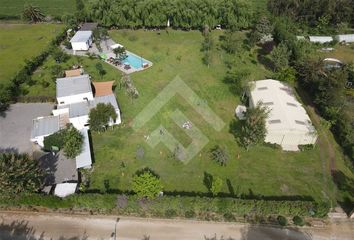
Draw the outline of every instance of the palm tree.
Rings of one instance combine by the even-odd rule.
[[[35,23],[40,22],[44,20],[45,16],[38,7],[34,6],[31,5],[31,4],[24,6],[23,14],[23,18],[33,23]]]

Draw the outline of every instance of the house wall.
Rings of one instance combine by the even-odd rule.
[[[89,49],[90,45],[90,43],[91,41],[87,42],[73,42],[71,43],[72,47],[73,50],[76,51],[87,51]]]
[[[75,128],[79,130],[84,129],[82,128],[87,128],[89,127],[85,126],[88,122],[89,117],[87,116],[89,115],[84,115],[86,116],[83,116],[72,118],[69,119],[70,123],[72,123]]]
[[[62,114],[68,114],[69,112],[69,108],[63,108],[61,109],[54,109],[52,112],[54,116],[58,116]]]
[[[281,145],[294,146],[309,144],[315,144],[317,139],[317,135],[314,135],[310,133],[294,132],[281,132],[275,131],[273,132],[271,131],[267,133],[265,140],[265,142],[274,143]]]
[[[43,136],[39,136],[35,138],[31,138],[30,141],[37,144],[41,147],[43,148],[44,146],[44,137],[49,136],[47,135]]]
[[[92,92],[87,92],[89,93],[86,93],[74,95],[62,97],[57,97],[58,106],[59,105],[64,105],[81,102],[86,101],[86,97],[89,101],[94,99]]]

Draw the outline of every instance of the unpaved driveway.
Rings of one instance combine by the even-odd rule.
[[[17,152],[23,152],[32,153],[32,145],[30,141],[31,134],[32,120],[37,117],[50,115],[54,105],[49,103],[18,103],[10,106],[9,110],[4,113],[4,116],[0,116],[0,151],[5,150],[11,150]]]
[[[284,229],[234,223],[219,223],[190,221],[150,219],[133,218],[121,217],[117,224],[117,240],[142,240],[144,235],[150,236],[150,240],[204,240],[205,235],[210,237],[216,235],[220,238],[221,236],[228,237],[239,240],[304,240],[308,239],[321,240],[329,239],[353,240],[353,236],[354,222],[346,222],[338,225],[334,224],[323,228],[308,228],[299,230],[293,229]],[[72,240],[79,239],[114,239],[114,230],[117,217],[87,216],[74,216],[54,214],[24,213],[16,213],[0,212],[0,240],[14,239],[17,240],[28,239],[32,240],[41,237],[41,239],[68,239]]]

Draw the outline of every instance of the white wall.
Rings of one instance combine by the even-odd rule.
[[[52,110],[52,112],[54,116],[58,116],[62,114],[68,114],[69,112],[69,108],[64,108],[60,109],[56,109]]]
[[[300,132],[285,132],[271,131],[267,133],[265,140],[265,142],[274,143],[281,145],[294,146],[309,144],[315,144],[317,139],[317,136],[310,133]]]
[[[74,95],[62,97],[57,97],[58,106],[59,105],[64,105],[81,102],[85,101],[87,100],[83,98],[87,98],[89,101],[94,99],[92,92],[88,92],[90,93],[86,93]]]
[[[72,45],[72,49],[75,51],[86,51],[88,50],[90,46],[89,43],[85,42],[72,42],[71,45]]]
[[[35,138],[31,138],[30,141],[37,144],[41,147],[43,148],[44,146],[44,137],[49,136],[47,135],[45,136],[39,136]]]
[[[84,128],[89,128],[84,126],[88,123],[88,115],[84,115],[86,116],[75,117],[77,118],[71,118],[69,119],[70,123],[72,123],[75,128],[79,130],[83,129]]]

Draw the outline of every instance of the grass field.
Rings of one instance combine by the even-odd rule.
[[[0,24],[0,82],[8,82],[24,64],[24,59],[29,59],[39,54],[58,33],[63,29],[63,25],[49,24],[37,24],[33,25],[25,24]]]
[[[100,134],[92,133],[95,163],[90,178],[91,182],[90,189],[98,189],[102,191],[109,185],[110,189],[131,190],[131,177],[138,170],[148,167],[155,171],[162,179],[165,191],[190,192],[208,192],[203,182],[205,174],[221,177],[224,181],[222,192],[240,195],[291,196],[307,196],[322,200],[325,195],[332,199],[336,197],[335,188],[329,173],[329,154],[318,146],[313,150],[305,152],[287,153],[264,146],[259,146],[247,151],[237,145],[233,135],[229,133],[229,124],[234,119],[233,112],[239,101],[239,97],[232,94],[228,86],[222,81],[226,70],[224,61],[230,58],[221,49],[218,39],[222,32],[212,32],[216,45],[213,51],[212,63],[209,68],[202,63],[202,54],[199,49],[203,38],[198,31],[185,32],[181,31],[157,32],[143,31],[111,31],[110,35],[129,50],[153,62],[153,67],[131,75],[134,83],[140,93],[139,98],[133,100],[118,85],[115,91],[122,111],[123,124],[115,129]],[[133,120],[160,91],[173,80],[177,75],[225,122],[225,127],[220,131],[214,130],[186,101],[182,96],[176,95],[141,129],[134,131],[132,127]],[[174,158],[170,150],[162,143],[153,148],[144,139],[161,124],[186,148],[192,141],[185,131],[170,118],[177,108],[207,137],[208,142],[201,152],[187,164],[182,163]],[[50,72],[51,67],[57,64],[51,57],[33,75],[34,85],[23,87],[28,90],[28,95],[55,95],[55,85]],[[60,65],[66,70],[74,64],[83,65],[86,72],[96,81],[120,80],[122,74],[110,65],[102,63],[107,73],[101,79],[94,66],[100,60],[84,57],[71,57],[67,62]],[[253,49],[231,59],[240,70],[246,69],[251,71],[252,79],[262,79],[272,75],[265,67],[257,62],[257,50]],[[210,159],[209,151],[216,143],[228,148],[230,159],[226,167],[221,167]],[[335,150],[337,166],[347,177],[353,177],[343,161],[340,151],[336,146]],[[144,158],[137,158],[137,149],[144,149]],[[48,82],[49,86],[43,87],[41,82]],[[244,38],[245,33],[239,33],[240,38]],[[332,139],[330,144],[337,146]]]
[[[20,16],[26,4],[31,4],[40,8],[45,15],[57,16],[61,16],[67,13],[73,13],[75,10],[75,0],[33,0],[29,1],[27,0],[0,0],[0,16],[4,17],[5,16]]]
[[[231,93],[227,85],[222,82],[226,69],[223,62],[227,57],[218,45],[213,51],[213,61],[209,68],[202,63],[202,54],[200,50],[202,39],[200,32],[194,31],[189,32],[173,31],[158,33],[140,30],[141,31],[114,31],[110,33],[113,39],[127,47],[127,49],[138,54],[154,63],[153,68],[130,75],[140,93],[139,99],[132,100],[123,89],[116,88],[117,96],[122,110],[123,124],[116,129],[102,134],[93,134],[93,144],[95,157],[94,170],[91,176],[91,189],[98,189],[103,190],[108,183],[110,189],[131,190],[131,177],[138,170],[148,167],[155,171],[161,177],[165,191],[192,192],[208,192],[203,183],[205,173],[221,177],[224,181],[222,192],[240,195],[292,196],[309,196],[317,199],[322,198],[328,187],[332,189],[333,185],[324,187],[324,179],[330,179],[329,173],[322,170],[322,164],[318,148],[307,152],[287,153],[264,146],[255,147],[248,152],[238,146],[233,136],[229,132],[229,124],[234,119],[233,112],[239,102],[239,98]],[[219,132],[210,127],[208,123],[180,96],[175,96],[142,128],[135,132],[131,127],[133,119],[167,84],[173,80],[178,75],[200,98],[204,99],[211,108],[227,125]],[[177,109],[181,110],[186,117],[207,137],[209,141],[202,151],[186,165],[173,158],[171,152],[161,143],[154,148],[149,147],[144,137],[148,135],[161,124],[186,147],[190,144],[191,140],[184,131],[171,120],[171,114]],[[256,61],[256,50],[251,50],[232,60],[241,69],[251,69],[253,79],[263,79],[271,74]],[[221,167],[210,159],[208,150],[217,144],[227,147],[231,159],[226,167]],[[139,148],[144,148],[144,159],[137,158],[136,153]],[[216,43],[221,32],[213,32],[214,38]],[[239,37],[245,37],[242,32]]]

